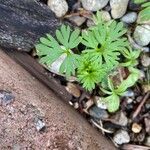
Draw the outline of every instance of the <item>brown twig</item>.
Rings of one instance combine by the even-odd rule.
[[[125,144],[120,148],[123,150],[149,150],[149,147],[147,146],[138,145],[130,144]]]
[[[137,117],[141,110],[144,104],[149,97],[150,93],[150,91],[148,92],[147,93],[144,97],[139,105],[135,111],[132,116],[132,119],[135,119]]]

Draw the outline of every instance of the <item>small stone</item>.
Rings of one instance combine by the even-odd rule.
[[[75,84],[68,82],[66,88],[67,91],[75,97],[77,98],[80,97],[81,93],[79,89]]]
[[[146,137],[146,139],[144,145],[149,146],[150,148],[150,136]]]
[[[132,98],[128,98],[127,100],[127,104],[131,104],[133,101],[133,99]]]
[[[114,142],[120,145],[125,143],[129,143],[130,141],[130,137],[127,131],[123,130],[118,130],[115,134],[113,138]]]
[[[150,85],[148,84],[144,84],[143,83],[142,88],[145,94],[146,93],[150,91]]]
[[[61,17],[65,15],[68,10],[68,5],[66,1],[67,0],[48,0],[48,2],[47,3],[50,8],[55,14],[57,17]]]
[[[13,102],[15,98],[13,94],[11,93],[13,92],[2,90],[0,90],[0,105],[5,106]]]
[[[101,9],[105,7],[107,4],[109,0],[81,0],[83,8],[90,11],[96,11]]]
[[[146,133],[148,133],[150,136],[150,118],[144,118],[145,127]],[[150,109],[149,108],[149,110],[150,110]]]
[[[121,111],[119,112],[117,112],[113,117],[112,115],[111,121],[112,123],[122,126],[127,126],[128,120],[125,114]]]
[[[134,92],[130,89],[126,91],[123,96],[128,97],[133,97],[134,96]]]
[[[137,26],[135,30],[133,35],[136,42],[138,44],[142,46],[145,46],[149,44],[150,42],[150,25],[140,25],[142,26]]]
[[[86,18],[85,17],[75,16],[70,16],[72,17],[68,18],[71,22],[75,23],[77,26],[81,26],[86,20]]]
[[[141,62],[144,67],[146,67],[150,66],[150,57],[148,55],[144,53],[141,57]]]
[[[35,123],[37,131],[41,131],[41,130],[45,129],[45,123],[40,119],[36,119],[36,122]]]
[[[126,12],[126,11],[128,4],[129,0],[110,0],[111,12],[113,18],[116,19],[121,18]]]
[[[95,96],[94,100],[96,105],[98,105],[96,106],[102,109],[107,109],[107,104],[103,101],[101,97]]]
[[[134,23],[136,21],[137,17],[137,13],[133,12],[129,12],[131,13],[128,13],[121,18],[121,22],[122,21],[129,24],[132,23]]]
[[[106,110],[100,108],[96,106],[94,106],[90,108],[89,111],[90,116],[91,116],[97,119],[107,119],[109,116]]]
[[[75,109],[78,109],[79,107],[79,103],[77,102],[76,101],[73,105]]]
[[[135,133],[139,133],[142,129],[141,125],[137,124],[138,123],[133,123],[132,126],[132,131]]]

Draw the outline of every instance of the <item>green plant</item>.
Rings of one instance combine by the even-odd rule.
[[[147,0],[134,0],[135,3],[140,4],[142,3],[141,7],[142,5],[142,9],[139,13],[139,20],[142,21],[146,21],[150,20],[150,2],[147,2]]]
[[[136,4],[142,3],[147,1],[145,0],[134,0],[134,3],[138,3]]]
[[[90,59],[90,55],[83,55],[81,58],[79,65],[77,69],[77,73],[78,81],[82,83],[84,88],[85,88],[90,91],[95,88],[95,84],[100,83],[106,74],[106,72],[104,66],[99,64],[99,61],[93,61]]]
[[[112,80],[111,81],[108,77],[108,89],[110,90],[108,90],[101,88],[101,90],[106,94],[110,96],[108,96],[104,98],[103,97],[103,101],[107,104],[108,110],[110,112],[114,112],[118,110],[120,103],[120,96],[123,96],[127,89],[128,88],[134,85],[137,80],[138,80],[139,76],[139,71],[136,69],[131,67],[129,68],[130,74],[127,79],[122,81],[120,85],[116,87],[114,87]]]
[[[76,76],[78,81],[81,83],[86,90],[92,91],[96,86],[100,88],[101,84],[108,79],[108,88],[110,91],[103,89],[102,90],[105,94],[111,95],[104,98],[108,105],[108,109],[111,113],[117,110],[119,106],[119,97],[125,92],[127,88],[133,85],[137,81],[138,73],[137,69],[133,68],[138,64],[137,59],[140,53],[138,50],[133,50],[131,49],[127,40],[124,36],[127,30],[123,27],[123,23],[114,21],[106,22],[98,18],[100,14],[97,13],[97,16],[94,18],[96,25],[86,30],[81,33],[78,29],[72,31],[69,26],[62,25],[60,29],[56,31],[56,36],[57,40],[48,34],[44,37],[40,38],[39,42],[36,46],[37,53],[40,58],[41,63],[43,63],[49,66],[58,59],[62,56],[65,56],[64,60],[61,65],[59,71],[64,74],[68,77],[72,75]],[[114,87],[111,80],[107,77],[117,68],[121,65],[128,68],[131,72],[127,79],[122,82],[118,87]],[[79,51],[78,51],[78,45],[82,43],[85,48]]]
[[[77,28],[75,31],[71,32],[71,30],[69,26],[62,25],[60,31],[58,30],[56,30],[56,36],[58,41],[57,41],[49,34],[46,35],[46,37],[42,37],[41,36],[40,41],[36,46],[37,53],[40,58],[41,63],[43,63],[49,66],[50,65],[60,57],[60,56],[65,55],[65,58],[63,62],[60,67],[60,71],[61,73],[65,73],[68,76],[72,75],[70,74],[75,74],[75,69],[77,68],[78,62],[80,55],[75,54],[71,49],[77,47],[81,40],[81,37],[79,36],[80,32]]]
[[[129,48],[124,50],[123,52],[122,50],[122,53],[126,59],[125,62],[119,64],[125,67],[131,67],[132,66],[133,67],[137,65],[138,63],[137,58],[138,58],[140,54],[140,50],[132,50],[130,46]]]
[[[119,56],[122,50],[126,49],[126,48],[128,45],[127,39],[122,37],[126,32],[126,29],[124,29],[123,24],[124,23],[116,23],[116,21],[114,21],[109,24],[106,24],[100,23],[94,28],[90,29],[87,31],[86,32],[82,32],[82,45],[83,43],[86,47],[86,49],[82,52],[85,53],[90,53],[91,58],[89,58],[93,61],[99,61],[100,64],[105,64],[110,68],[114,66],[117,66],[119,61]]]

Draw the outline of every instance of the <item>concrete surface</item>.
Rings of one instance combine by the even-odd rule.
[[[0,50],[0,90],[8,90],[12,92],[16,99],[11,103],[5,106],[0,104],[0,150],[115,150],[113,144],[104,137],[88,124],[89,123],[70,107],[64,103],[58,98],[48,89],[16,63]],[[36,128],[36,124],[37,119],[41,119],[45,124],[45,129],[39,132]]]

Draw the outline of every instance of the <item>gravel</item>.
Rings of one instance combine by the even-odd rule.
[[[81,0],[83,8],[90,11],[96,11],[101,9],[106,6],[109,0]]]
[[[126,14],[121,18],[121,22],[122,21],[129,24],[132,23],[134,23],[136,21],[137,17],[137,13],[135,12],[130,12]]]
[[[68,18],[70,21],[78,26],[81,26],[86,20],[86,18],[85,17],[75,16],[70,16],[72,17]]]
[[[121,18],[126,12],[129,0],[110,0],[111,12],[112,17],[115,19]]]
[[[15,98],[13,94],[11,93],[13,92],[2,90],[0,90],[0,105],[5,106],[13,102]]]
[[[134,35],[133,35],[135,40],[137,43],[138,44],[142,46],[147,46],[150,42],[150,25],[140,25],[142,26],[138,26],[135,28]]]
[[[144,53],[141,57],[141,62],[144,67],[146,67],[150,66],[150,57],[148,55]]]
[[[106,110],[100,108],[96,106],[94,106],[89,109],[89,114],[93,117],[97,119],[105,119],[109,117],[109,116]]]
[[[128,122],[128,120],[125,114],[121,111],[117,112],[112,118],[113,118],[112,121],[113,123],[121,126],[126,126]]]
[[[57,17],[61,17],[65,15],[68,10],[68,5],[66,1],[67,0],[48,0],[48,2],[47,3],[50,8],[55,14]]]
[[[115,134],[113,138],[114,142],[120,145],[125,143],[129,143],[130,141],[130,137],[127,131],[123,130],[118,130]]]
[[[37,131],[41,131],[44,130],[45,126],[46,127],[44,122],[40,119],[36,119],[35,125],[37,130]]]
[[[138,133],[142,130],[142,126],[141,125],[137,123],[133,123],[132,126],[132,130],[134,133]]]
[[[79,89],[75,84],[68,82],[66,87],[65,87],[67,91],[75,97],[77,98],[80,97],[81,93]]]

